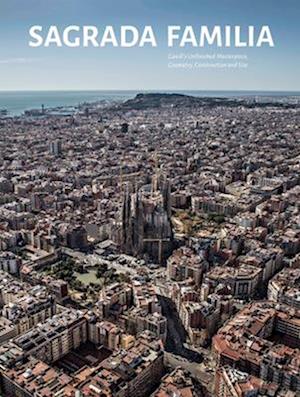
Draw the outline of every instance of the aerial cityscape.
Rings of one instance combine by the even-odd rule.
[[[14,116],[2,108],[0,121],[0,395],[6,397],[280,397],[300,397],[300,96],[257,96],[213,97],[166,93],[142,92],[128,99],[90,101],[74,106],[38,107]]]

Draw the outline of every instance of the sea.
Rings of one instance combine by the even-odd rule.
[[[300,92],[260,91],[189,91],[177,90],[171,91],[167,90],[155,90],[147,91],[139,90],[133,91],[130,91],[0,91],[0,110],[7,110],[7,116],[15,116],[23,114],[25,110],[40,109],[43,104],[45,108],[69,107],[76,106],[82,103],[88,103],[100,101],[105,101],[109,102],[122,101],[132,98],[138,93],[158,92],[169,93],[177,93],[202,97],[226,97],[230,98],[235,97],[261,97],[270,98],[274,97],[279,98],[289,97],[298,102],[300,101]]]

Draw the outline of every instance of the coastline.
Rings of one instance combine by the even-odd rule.
[[[0,109],[7,110],[7,117],[20,116],[27,110],[37,109],[41,109],[43,104],[46,109],[65,108],[76,107],[83,103],[92,103],[106,101],[109,103],[120,102],[133,98],[139,93],[177,93],[199,97],[246,98],[259,98],[259,100],[274,98],[278,99],[288,98],[293,101],[300,102],[300,91],[293,92],[289,91],[237,91],[193,90],[165,90],[161,89],[159,90],[60,90],[43,90],[39,91],[35,90],[5,91],[0,91]]]

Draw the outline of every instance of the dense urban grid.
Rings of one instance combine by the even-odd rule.
[[[32,110],[19,117],[9,117],[3,112],[0,124],[0,358],[1,392],[4,397],[149,397],[260,397],[300,397],[300,155],[299,102],[287,98],[245,99],[200,98],[171,94],[141,94],[123,103],[102,103],[83,104],[73,109],[64,108]]]

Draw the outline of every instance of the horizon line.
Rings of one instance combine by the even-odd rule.
[[[183,89],[170,88],[148,89],[118,89],[114,88],[108,89],[102,89],[97,89],[3,89],[5,90],[0,89],[0,93],[13,92],[154,92],[152,91],[159,92],[174,92],[178,91],[185,92],[183,91],[190,92],[246,92],[253,93],[257,92],[264,93],[300,93],[300,89],[298,90],[292,90],[274,89],[270,90],[262,89],[205,89],[187,89],[189,88]]]

